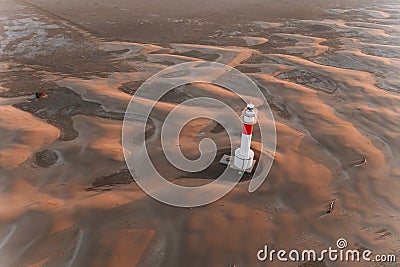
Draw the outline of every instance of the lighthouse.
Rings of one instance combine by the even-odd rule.
[[[249,103],[246,107],[242,112],[241,120],[243,124],[243,128],[242,132],[240,148],[235,150],[234,161],[234,166],[239,169],[243,170],[247,170],[252,168],[253,164],[254,152],[251,148],[251,143],[253,127],[257,120],[256,115],[256,110],[253,104]]]

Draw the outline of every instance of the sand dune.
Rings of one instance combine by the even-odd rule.
[[[36,151],[53,142],[59,137],[59,130],[39,120],[28,113],[19,110],[10,106],[0,106],[1,134],[1,139],[3,140],[0,151],[0,166],[5,169],[11,169],[15,168],[28,159],[32,152],[32,151]]]
[[[248,46],[252,46],[266,43],[267,41],[268,43],[268,39],[261,37],[254,37],[248,36],[246,37],[242,37],[246,42]]]
[[[169,13],[169,23],[213,36],[198,43],[131,42],[125,18],[118,20],[114,16],[134,8],[125,2],[115,13],[98,13],[105,20],[93,26],[95,18],[88,16],[81,23],[73,22],[77,16],[64,14],[47,1],[29,1],[23,5],[0,0],[0,56],[6,62],[0,65],[0,203],[0,266],[262,266],[271,264],[257,262],[256,253],[266,244],[275,249],[324,249],[335,244],[337,238],[346,238],[351,249],[370,249],[377,253],[399,255],[400,211],[400,117],[399,4],[391,1],[366,5],[346,2],[346,6],[331,6],[323,12],[297,19],[274,20],[268,17],[249,17],[245,24],[234,20],[216,29],[216,22],[203,19],[175,18],[167,10],[140,16],[149,25],[162,25],[162,12]],[[121,136],[124,112],[132,96],[144,81],[159,71],[176,64],[203,60],[214,61],[232,66],[246,73],[259,87],[268,101],[275,118],[278,141],[274,164],[266,180],[256,193],[248,194],[249,180],[244,180],[223,198],[205,207],[190,209],[167,206],[147,196],[132,179],[124,161]],[[224,167],[215,159],[209,168],[194,174],[179,170],[167,162],[162,148],[175,153],[178,149],[191,160],[200,156],[199,143],[203,138],[212,138],[216,147],[207,152],[225,153],[230,146],[227,132],[239,138],[241,129],[223,114],[227,112],[214,106],[177,105],[183,101],[204,96],[220,100],[239,112],[245,102],[226,88],[204,83],[192,83],[177,88],[154,105],[146,128],[147,148],[153,163],[173,183],[190,186],[210,183]],[[180,138],[161,145],[160,138],[164,120],[174,108],[181,119],[204,114],[221,118],[227,126],[225,130],[207,117],[189,121],[182,130]],[[114,38],[103,39],[100,32],[90,31],[101,27],[108,20],[108,27],[120,27]],[[133,137],[131,151],[125,151],[128,156],[143,155],[143,147]],[[152,107],[153,101],[142,96],[134,104],[138,107]],[[82,9],[91,14],[98,4],[86,0]],[[252,147],[261,149],[259,132],[256,126]],[[46,99],[33,99],[32,94],[39,90],[49,93]],[[139,119],[132,114],[131,130],[135,138]],[[358,266],[353,264],[325,261],[322,266]],[[273,262],[273,266],[298,266],[302,263]],[[326,213],[327,205],[334,200],[333,213]],[[224,190],[224,185],[215,183],[213,190]],[[74,1],[68,14],[81,4]],[[181,37],[165,30],[168,38]],[[181,126],[179,120],[172,125],[177,129]],[[116,38],[126,30],[126,38]],[[155,32],[141,32],[145,37]],[[365,263],[361,266],[376,266]]]
[[[306,57],[312,57],[317,56],[327,51],[329,47],[319,44],[326,41],[326,39],[322,38],[318,38],[300,35],[296,34],[291,34],[281,33],[275,35],[285,38],[297,40],[295,46],[293,46],[285,47],[285,50],[290,53],[297,53],[301,54]]]
[[[241,62],[247,59],[252,55],[253,51],[249,49],[245,49],[236,47],[219,47],[202,45],[180,44],[172,44],[171,46],[178,52],[198,51],[203,53],[210,54],[216,54],[220,57],[215,61],[217,62],[231,66],[237,66]]]

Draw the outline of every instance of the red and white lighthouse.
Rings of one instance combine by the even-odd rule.
[[[257,120],[256,115],[256,110],[253,104],[249,103],[246,107],[242,112],[241,120],[243,124],[243,127],[240,148],[236,149],[234,157],[234,166],[239,169],[244,170],[251,169],[253,165],[254,152],[251,148],[251,143],[253,127]]]

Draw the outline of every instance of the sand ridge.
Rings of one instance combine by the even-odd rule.
[[[393,5],[375,4],[356,8],[338,7],[319,13],[318,17],[279,21],[255,18],[244,26],[233,22],[220,29],[214,28],[205,20],[173,19],[174,25],[209,25],[213,38],[199,42],[145,43],[127,41],[129,36],[116,41],[100,38],[89,29],[99,26],[74,22],[74,18],[65,19],[50,2],[34,1],[34,5],[24,4],[9,5],[9,0],[0,0],[1,49],[0,56],[10,63],[1,65],[0,132],[0,201],[0,232],[0,262],[5,266],[228,266],[260,266],[255,254],[265,243],[275,248],[321,250],[334,245],[338,238],[347,238],[351,249],[372,249],[376,253],[399,253],[400,185],[399,52],[398,19],[400,10],[397,3],[388,1]],[[126,169],[121,146],[122,117],[132,95],[145,80],[160,70],[177,63],[210,60],[230,65],[246,73],[256,82],[271,105],[276,121],[278,144],[275,161],[268,178],[259,190],[252,194],[246,192],[250,181],[244,181],[224,198],[203,208],[181,209],[164,205],[149,197],[134,183]],[[239,111],[244,103],[233,93],[215,85],[205,84],[189,84],[176,89],[155,105],[148,126],[148,148],[154,162],[177,184],[191,185],[207,183],[218,168],[195,178],[168,165],[161,152],[159,137],[164,118],[179,102],[196,97],[206,96],[222,100]],[[227,149],[226,133],[206,118],[190,122],[182,131],[181,151],[189,157],[197,157],[199,140],[205,137],[213,138],[220,149]],[[56,161],[44,167],[37,164],[35,155],[45,155],[44,150],[58,155]],[[68,121],[75,134],[66,139],[59,138],[63,131],[62,124],[55,124],[52,117],[60,121]],[[183,106],[180,112],[196,115],[203,111],[202,107]],[[44,100],[30,98],[38,89],[37,84],[50,95]],[[334,199],[336,204],[331,214],[326,214],[326,207]],[[252,147],[260,148],[260,140],[256,130]],[[156,25],[160,17],[154,14],[145,19]],[[136,105],[152,105],[151,100],[143,98]],[[95,4],[88,0],[82,10],[91,10]],[[300,264],[274,262],[274,266],[296,266]],[[329,266],[354,266],[344,263],[325,263]],[[142,147],[137,145],[132,153],[143,153]],[[107,17],[110,28],[115,18]],[[48,103],[49,108],[39,108],[41,103]]]

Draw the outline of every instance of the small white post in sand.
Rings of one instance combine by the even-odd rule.
[[[238,169],[245,170],[250,169],[253,165],[254,152],[251,148],[251,142],[252,136],[253,126],[256,122],[256,111],[254,105],[250,103],[246,107],[242,112],[241,120],[243,124],[243,127],[240,148],[235,150],[234,160],[234,164]]]

